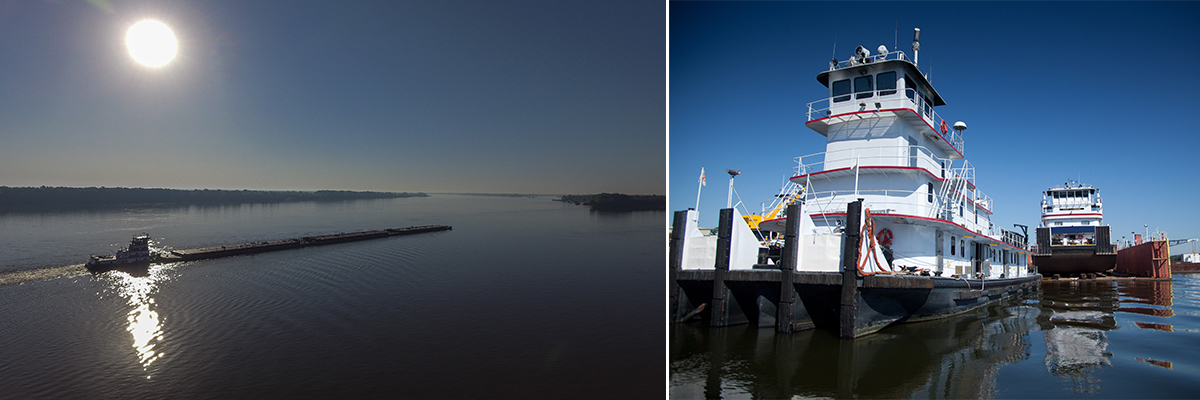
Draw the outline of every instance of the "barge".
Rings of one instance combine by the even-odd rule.
[[[170,251],[169,255],[160,257],[158,261],[165,262],[199,260],[290,249],[312,246],[358,241],[385,237],[438,231],[451,230],[451,226],[439,225],[426,225],[402,228],[323,235],[270,241],[253,242],[243,244]]]
[[[974,166],[964,159],[964,122],[955,122],[952,130],[934,108],[946,104],[916,64],[917,38],[914,34],[914,59],[881,45],[876,56],[860,45],[849,60],[831,60],[828,70],[817,74],[817,81],[826,87],[828,98],[809,103],[806,126],[827,138],[826,152],[796,158],[792,181],[800,188],[783,215],[745,219],[735,206],[721,209],[717,236],[705,236],[698,228],[698,210],[677,211],[671,238],[672,315],[677,322],[699,315],[715,327],[751,322],[786,333],[809,328],[829,328],[844,338],[862,337],[892,324],[937,319],[969,311],[1039,285],[1042,277],[1026,264],[1029,252],[1024,234],[1002,229],[992,222],[993,200],[976,188]],[[778,260],[746,221],[757,221],[757,231],[782,233],[784,241]]]

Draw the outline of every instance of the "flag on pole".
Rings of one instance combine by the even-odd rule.
[[[703,168],[702,166],[702,171],[699,180],[701,186],[705,186],[706,184],[706,180],[705,173]]]

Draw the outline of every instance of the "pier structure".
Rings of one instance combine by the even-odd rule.
[[[741,223],[733,209],[721,209],[712,269],[683,269],[690,241],[700,246],[705,245],[705,237],[689,236],[689,225],[696,222],[694,210],[675,212],[670,243],[670,316],[674,322],[683,322],[699,316],[714,328],[750,323],[761,329],[768,328],[782,334],[817,328],[831,329],[843,338],[855,338],[875,332],[893,323],[922,321],[943,318],[975,309],[993,301],[1037,287],[1041,280],[1039,275],[993,279],[944,278],[924,275],[865,273],[858,267],[863,239],[859,233],[862,201],[847,204],[847,215],[842,254],[838,271],[812,271],[801,268],[797,252],[801,248],[799,229],[801,215],[799,203],[788,206],[784,248],[779,264],[756,263],[749,269],[731,269],[731,260],[742,258],[732,247],[739,240],[735,223]]]
[[[716,262],[712,269],[682,269],[689,218],[694,223],[695,211],[679,211],[674,214],[671,242],[670,265],[671,286],[670,293],[670,314],[673,321],[682,322],[702,314],[708,317],[710,326],[719,327],[751,323],[761,328],[773,328],[782,334],[815,328],[814,324],[797,291],[797,284],[819,284],[836,286],[841,284],[841,273],[801,273],[796,271],[799,205],[793,204],[788,207],[788,216],[783,255],[778,265],[755,264],[751,270],[738,269],[730,270],[734,224],[734,209],[721,209],[717,233]]]

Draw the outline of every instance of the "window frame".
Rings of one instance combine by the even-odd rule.
[[[874,76],[869,74],[853,78],[853,90],[855,95],[855,99],[859,99],[870,98],[874,96]],[[866,81],[866,90],[860,90],[859,83],[861,81]]]
[[[875,86],[880,96],[892,95],[896,93],[897,89],[897,71],[888,71],[886,72],[882,72],[876,75],[876,79]],[[891,87],[885,88],[883,87],[882,82],[888,82]],[[882,76],[890,74],[891,78],[885,80]]]
[[[853,92],[853,88],[851,83],[851,79],[847,78],[848,79],[839,80],[832,83],[830,87],[833,101],[834,103],[847,101],[851,100]],[[841,83],[845,83],[846,89],[845,93],[839,94],[837,86]]]

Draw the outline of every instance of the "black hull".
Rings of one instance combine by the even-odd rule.
[[[967,280],[937,277],[901,277],[887,276],[859,277],[856,283],[858,287],[854,297],[853,337],[868,335],[892,324],[933,320],[949,317],[973,310],[990,303],[1040,285],[1041,275],[1014,278],[980,280],[976,279]],[[842,311],[840,300],[842,289],[840,285],[804,285],[798,287],[798,292],[815,326],[819,328],[825,327],[839,330]]]
[[[96,273],[101,273],[114,270],[125,272],[134,276],[147,276],[149,273],[149,268],[151,264],[150,260],[137,262],[125,263],[95,264],[86,264],[86,267],[89,272]]]
[[[1051,248],[1051,254],[1033,255],[1033,263],[1043,275],[1051,275],[1055,274],[1066,275],[1072,275],[1086,273],[1096,273],[1111,270],[1116,266],[1117,254],[1097,254],[1095,247],[1090,247],[1065,249]]]
[[[683,299],[677,305],[676,314],[679,322],[695,315],[708,318],[711,326],[728,326],[748,323],[762,328],[775,327],[778,332],[793,332],[814,328],[831,330],[845,337],[862,337],[891,325],[940,319],[964,313],[1038,286],[1043,276],[1037,275],[1003,279],[969,280],[939,277],[880,275],[856,278],[852,309],[841,304],[843,292],[841,272],[795,272],[792,279],[795,296],[795,304],[785,301],[788,297],[780,288],[786,273],[776,270],[723,271],[721,278],[714,270],[679,271],[676,280]],[[852,321],[852,330],[842,334],[843,313]],[[714,281],[718,281],[726,290],[714,292]],[[717,299],[713,294],[722,293],[725,300]]]

